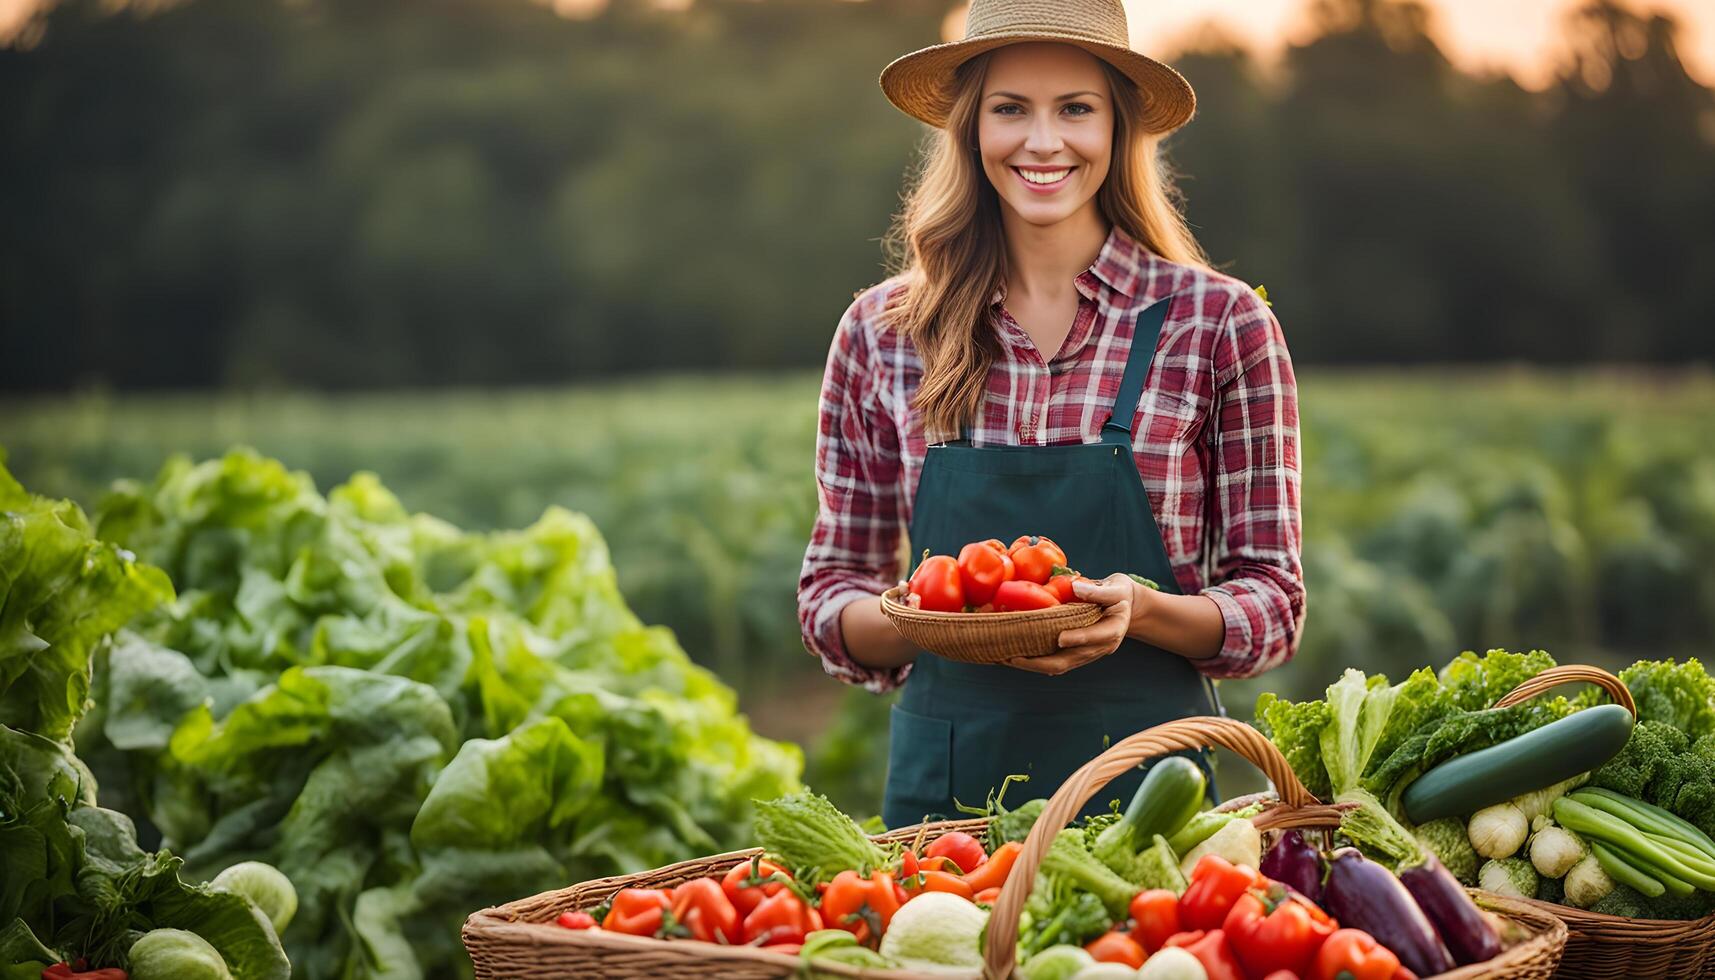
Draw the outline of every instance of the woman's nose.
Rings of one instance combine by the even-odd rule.
[[[1038,116],[1030,125],[1025,149],[1033,152],[1050,153],[1058,151],[1062,144],[1053,120],[1052,116]]]

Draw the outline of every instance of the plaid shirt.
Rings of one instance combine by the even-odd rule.
[[[1075,280],[1080,299],[1076,320],[1060,351],[1048,363],[1002,304],[1004,289],[993,300],[1003,353],[990,370],[984,407],[970,434],[973,445],[1047,445],[1096,441],[1120,384],[1137,313],[1161,296],[1173,296],[1134,424],[1134,454],[1181,591],[1210,596],[1223,612],[1226,639],[1217,657],[1192,663],[1217,679],[1253,676],[1288,662],[1296,648],[1306,608],[1300,553],[1298,413],[1295,381],[1280,325],[1260,297],[1239,279],[1162,259],[1115,226],[1092,266]],[[798,599],[803,640],[832,676],[879,693],[900,686],[912,668],[876,669],[857,664],[845,651],[838,618],[845,604],[886,591],[904,574],[900,548],[927,450],[919,413],[910,408],[923,368],[908,338],[883,327],[881,314],[898,276],[861,292],[838,323],[824,375],[815,463],[821,505],[802,566]]]

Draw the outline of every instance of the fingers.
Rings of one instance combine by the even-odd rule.
[[[1111,653],[1117,644],[1094,643],[1081,645],[1053,654],[1038,657],[1018,658],[1006,661],[1007,665],[1032,672],[1050,675],[1058,675],[1089,663]]]

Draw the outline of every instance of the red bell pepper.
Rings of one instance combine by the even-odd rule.
[[[1250,976],[1261,976],[1280,970],[1288,970],[1301,975],[1308,972],[1319,949],[1338,926],[1321,908],[1276,882],[1270,882],[1267,890],[1251,890],[1237,899],[1226,917],[1222,927],[1239,959]]]
[[[604,929],[629,935],[654,936],[661,930],[664,913],[670,910],[672,902],[672,891],[667,889],[625,888],[613,896],[611,908],[601,924]]]
[[[1023,846],[1021,842],[1013,841],[1002,845],[974,870],[964,874],[964,881],[976,892],[981,892],[989,888],[1003,886]]]
[[[732,944],[742,941],[739,916],[733,905],[726,897],[719,882],[711,877],[704,877],[681,884],[675,889],[671,908],[674,919],[688,930],[690,937],[699,941]]]
[[[1206,853],[1192,871],[1189,885],[1179,900],[1180,919],[1184,928],[1190,930],[1220,930],[1232,906],[1251,888],[1265,888],[1265,881],[1257,870],[1246,866],[1235,866],[1219,855]]]
[[[791,890],[783,890],[766,898],[744,920],[742,932],[743,941],[765,946],[786,943],[801,943],[807,934],[824,928],[823,921],[816,909],[810,907]]]

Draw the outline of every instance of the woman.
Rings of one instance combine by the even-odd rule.
[[[838,323],[824,379],[816,463],[821,507],[803,567],[798,596],[805,643],[837,678],[879,692],[905,685],[891,718],[884,819],[892,827],[955,812],[954,802],[979,805],[1011,773],[1031,776],[1029,795],[1046,795],[1108,743],[1172,718],[1220,712],[1211,678],[1253,676],[1289,660],[1303,625],[1296,387],[1283,335],[1264,301],[1242,282],[1212,270],[1174,203],[1156,154],[1162,138],[1191,118],[1195,96],[1178,72],[1131,50],[1120,0],[975,0],[964,40],[923,49],[889,64],[880,84],[894,106],[940,130],[894,230],[905,261],[901,272],[860,294]],[[908,526],[908,555],[955,554],[970,541],[1041,533],[1055,540],[1091,582],[1076,591],[1104,609],[1096,625],[1062,633],[1059,654],[989,666],[952,662],[913,648],[880,612],[879,595],[900,577],[901,525]],[[1142,773],[1127,774],[1089,804],[1090,813],[1129,797]],[[1160,582],[1159,593],[1136,584],[1127,572]]]

